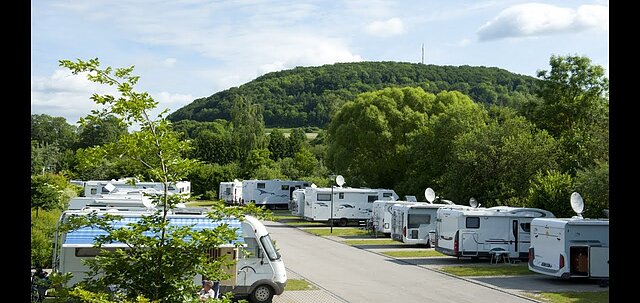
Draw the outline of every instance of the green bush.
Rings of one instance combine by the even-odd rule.
[[[31,266],[34,267],[51,268],[52,264],[53,242],[53,237],[56,224],[61,214],[61,210],[52,210],[48,211],[44,210],[40,210],[38,216],[36,216],[36,211],[32,209],[31,214]]]

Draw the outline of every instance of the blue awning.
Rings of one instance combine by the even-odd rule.
[[[192,229],[198,231],[208,229],[212,229],[224,223],[228,224],[231,229],[236,229],[237,239],[230,244],[244,244],[244,240],[242,234],[241,222],[237,219],[227,219],[219,221],[215,221],[206,217],[176,218],[169,217],[169,226],[183,227],[186,226],[192,226]],[[96,227],[82,227],[82,228],[68,232],[65,239],[63,246],[92,246],[96,237],[107,235],[107,232]],[[134,223],[139,221],[141,217],[124,217],[119,220],[112,223],[115,228],[121,228],[130,223]],[[153,232],[148,231],[143,233],[150,237],[154,236]],[[121,243],[115,242],[114,244],[123,244]]]

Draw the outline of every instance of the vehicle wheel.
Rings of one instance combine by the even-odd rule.
[[[250,295],[250,301],[254,303],[268,303],[272,302],[272,299],[274,295],[274,291],[273,290],[270,286],[266,285],[261,285],[257,287],[256,287],[252,293]]]
[[[338,222],[338,226],[342,227],[346,227],[348,223],[348,220],[345,218],[340,218]]]

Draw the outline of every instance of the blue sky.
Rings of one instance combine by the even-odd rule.
[[[401,0],[393,1],[371,0],[332,1],[308,0],[240,0],[234,1],[212,0],[151,0],[123,1],[115,0],[67,1],[31,0],[31,113],[65,117],[72,125],[97,106],[88,98],[94,93],[104,93],[113,91],[89,82],[80,76],[74,76],[58,66],[58,60],[99,58],[103,66],[123,67],[135,65],[135,74],[142,77],[136,89],[149,92],[159,104],[158,109],[168,109],[172,112],[196,99],[248,82],[265,73],[302,66],[315,66],[339,62],[380,61],[421,62],[421,45],[425,45],[425,64],[493,66],[521,74],[535,76],[537,70],[548,69],[549,56],[575,54],[587,56],[608,71],[609,59],[609,1],[461,1]]]

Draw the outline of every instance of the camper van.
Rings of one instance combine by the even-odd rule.
[[[536,218],[531,223],[531,244],[529,250],[529,259],[528,266],[531,271],[543,274],[566,279],[579,277],[597,279],[609,279],[609,219],[589,219],[581,217],[582,207],[580,205],[577,216],[570,218]],[[571,195],[575,201],[578,206],[582,203],[578,195]]]
[[[332,220],[336,221],[339,226],[345,226],[350,222],[354,221],[369,220],[373,217],[371,216],[373,202],[377,200],[387,200],[394,201],[398,199],[398,195],[393,190],[387,189],[354,188],[346,187],[322,188],[308,187],[304,189],[304,207],[303,216],[305,220],[326,222]],[[333,203],[333,214],[329,211]]]
[[[242,194],[242,182],[236,179],[234,181],[226,182],[220,182],[219,189],[219,199],[224,201],[227,204],[241,204]]]
[[[259,206],[264,205],[268,208],[288,208],[290,202],[292,198],[292,194],[296,189],[305,188],[311,185],[308,181],[285,180],[273,179],[275,180],[246,180],[242,181],[242,198],[245,203],[254,203]]]
[[[136,182],[134,185],[127,183],[127,179],[120,179],[118,180],[92,180],[84,182],[84,196],[89,197],[116,193],[121,192],[126,192],[134,190],[144,190],[148,193],[164,194],[163,182]],[[190,181],[179,181],[174,183],[170,183],[168,187],[168,194],[184,194],[188,197],[190,194]]]
[[[377,200],[373,202],[372,209],[372,217],[373,225],[376,231],[384,234],[390,237],[391,233],[392,211],[392,206],[396,204],[409,204],[417,202],[405,201],[397,201],[381,200]]]
[[[436,222],[437,212],[439,208],[447,206],[446,204],[434,204],[422,202],[417,202],[409,204],[395,204],[392,206],[391,233],[391,239],[408,244],[419,244],[431,247],[431,242],[430,233],[434,234],[436,227]]]
[[[489,208],[458,206],[445,206],[437,210],[435,242],[435,250],[444,254],[459,257],[469,257],[473,258],[488,257],[497,250],[506,251],[509,258],[528,258],[528,251],[530,243],[530,223],[535,218],[553,218],[554,216],[551,212],[536,208],[521,208],[502,206]]]
[[[226,272],[232,275],[228,280],[220,281],[220,293],[232,292],[237,296],[249,296],[253,302],[271,302],[272,296],[282,294],[287,280],[286,270],[280,254],[275,247],[265,226],[256,217],[246,216],[243,221],[234,218],[230,218],[219,221],[214,221],[202,213],[188,214],[173,212],[167,216],[170,226],[189,226],[196,230],[212,228],[224,223],[235,229],[238,237],[235,242],[224,245],[209,253],[214,257],[225,255],[236,261],[235,265],[226,268]],[[72,285],[87,278],[88,268],[80,260],[95,257],[99,252],[94,246],[94,239],[98,236],[107,234],[104,230],[90,227],[84,227],[73,231],[56,233],[55,243],[53,258],[54,271],[62,273],[72,273],[73,277],[68,284]],[[122,219],[115,226],[123,226],[130,222],[135,222],[148,213],[141,211],[112,211],[108,214],[121,215]],[[87,215],[90,211],[64,211],[57,225],[73,215]],[[104,244],[105,249],[126,248],[123,243]],[[196,275],[193,280],[195,285],[201,285],[202,276]],[[239,247],[251,254],[245,255]],[[56,243],[61,243],[59,249]]]

